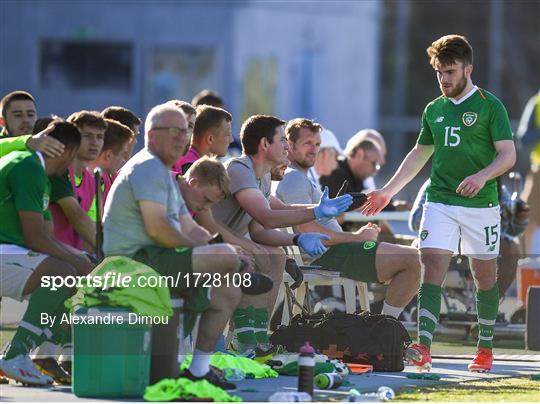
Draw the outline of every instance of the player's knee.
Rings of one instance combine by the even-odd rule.
[[[229,272],[233,272],[238,270],[240,266],[240,260],[236,250],[232,245],[228,244],[222,244],[216,247],[219,247],[219,252],[218,252],[220,259],[223,259],[222,264],[225,269]]]
[[[240,265],[240,260],[234,247],[229,244],[217,244],[205,247],[204,253],[197,255],[203,268],[207,268],[212,272],[226,273],[237,271]]]
[[[448,270],[444,266],[442,257],[437,254],[430,252],[425,252],[424,250],[420,250],[420,257],[421,265],[426,269],[433,271],[445,271]]]
[[[207,252],[210,254],[217,256],[228,255],[234,254],[237,252],[236,251],[232,245],[224,243],[219,243],[221,244],[217,244],[209,246]]]
[[[238,306],[242,298],[242,292],[240,288],[232,286],[227,288],[228,292],[228,296],[230,300],[232,308],[236,308]]]
[[[37,268],[41,275],[50,275],[66,277],[69,276],[76,276],[78,273],[76,268],[69,263],[58,259],[53,257],[49,257],[43,261],[41,265]]]
[[[238,305],[242,297],[242,293],[240,288],[232,285],[221,285],[223,286],[213,289],[213,295],[214,305],[218,308],[228,307],[234,310]]]

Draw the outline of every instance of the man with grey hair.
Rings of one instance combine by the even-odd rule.
[[[347,143],[344,152],[346,156],[353,154],[356,147],[363,142],[367,140],[374,142],[380,148],[380,166],[384,165],[386,161],[387,148],[385,140],[381,133],[374,129],[367,128],[369,129],[362,129],[350,138]],[[385,210],[397,210],[395,211],[411,210],[412,206],[411,202],[403,200],[396,200],[394,198]],[[378,170],[375,175],[365,178],[362,182],[363,191],[370,191],[376,189],[375,176],[378,172]],[[389,226],[385,222],[382,226],[385,232],[392,232]]]
[[[378,145],[381,151],[381,166],[385,164],[386,160],[385,160],[387,152],[386,143],[382,134],[374,129],[363,129],[359,131],[349,139],[346,145],[346,151],[348,152],[354,148],[358,144],[365,140],[371,140]],[[368,177],[363,183],[364,189],[371,190],[376,188],[374,177]]]
[[[370,140],[377,144],[381,151],[381,165],[385,165],[385,158],[387,153],[387,149],[385,140],[381,133],[375,129],[367,128],[359,131],[349,139],[346,145],[344,153],[347,155],[351,153],[352,149],[353,149],[364,140]]]
[[[121,170],[112,187],[105,206],[104,221],[104,253],[108,256],[118,255],[127,256],[148,265],[164,276],[173,276],[182,282],[173,289],[184,298],[188,333],[193,327],[197,313],[202,313],[193,359],[189,368],[181,375],[192,380],[204,379],[222,388],[231,389],[235,387],[218,376],[209,366],[211,352],[241,297],[241,289],[233,286],[213,288],[211,299],[208,298],[208,289],[196,283],[196,275],[207,273],[212,274],[213,280],[238,271],[243,261],[234,247],[228,244],[208,244],[213,238],[206,230],[195,223],[187,208],[178,186],[169,169],[180,156],[187,143],[187,121],[183,112],[172,104],[155,106],[149,113],[145,122],[145,147],[128,161]]]
[[[323,187],[328,187],[330,196],[334,197],[342,186],[344,181],[348,181],[349,185],[346,191],[351,192],[361,192],[365,190],[364,182],[367,178],[375,176],[379,171],[382,160],[382,154],[381,149],[377,143],[370,139],[357,139],[358,141],[354,143],[348,142],[345,152],[345,159],[338,159],[338,166],[330,175],[321,177],[320,182]]]

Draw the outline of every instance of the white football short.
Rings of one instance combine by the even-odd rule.
[[[34,271],[48,255],[35,252],[17,245],[7,244],[0,244],[0,296],[10,297],[21,302],[25,298],[22,294],[27,281]]]
[[[500,206],[485,208],[473,208],[430,202],[424,204],[419,234],[420,240],[420,248],[433,248],[449,250],[455,253],[459,252],[468,257],[486,260],[497,258],[500,244]],[[459,244],[461,248],[458,250]]]

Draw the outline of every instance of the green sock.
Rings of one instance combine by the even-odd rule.
[[[250,344],[255,345],[257,341],[256,342],[254,331],[254,310],[255,310],[253,306],[248,306],[250,307],[235,310],[232,317],[234,326],[234,333],[238,342],[242,344]]]
[[[268,316],[269,318],[268,312],[266,308],[258,308],[254,309],[254,313],[255,311],[254,320],[254,330],[255,336],[257,343],[269,343],[268,332]]]
[[[499,306],[499,291],[498,286],[496,283],[492,288],[486,291],[477,289],[476,294],[476,301],[479,327],[478,348],[485,348],[492,349],[493,345],[492,343],[494,332],[494,328]]]
[[[419,304],[418,323],[418,339],[420,343],[430,348],[433,339],[433,335],[439,319],[441,302],[441,286],[427,283],[423,283],[420,289],[418,297]]]
[[[41,324],[41,313],[54,314],[63,306],[66,299],[72,295],[72,291],[67,288],[61,288],[53,292],[48,288],[44,288],[40,287],[33,292],[26,311],[12,340],[9,348],[5,355],[5,359],[10,359],[16,356],[29,353],[29,351],[38,346],[44,341],[52,336],[52,331]],[[60,321],[60,317],[56,317],[56,322]]]
[[[50,339],[54,344],[61,346],[71,342],[71,326],[68,324],[60,324],[60,320],[64,314],[69,315],[69,310],[63,304],[54,314],[57,320],[51,328],[52,336]]]

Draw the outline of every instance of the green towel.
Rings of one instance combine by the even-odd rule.
[[[109,287],[105,289],[92,286],[84,278],[83,282],[84,286],[78,289],[77,293],[66,303],[71,309],[79,306],[86,307],[103,306],[126,307],[141,315],[154,316],[171,316],[173,312],[171,306],[170,292],[167,286],[147,287],[140,287],[139,284],[146,285],[149,278],[161,276],[155,271],[146,265],[126,257],[115,256],[107,258],[91,272],[90,276],[95,277],[99,276],[104,283],[106,273],[115,274],[115,282],[118,275],[132,277],[128,287]]]
[[[254,360],[245,357],[219,352],[215,352],[211,357],[210,364],[215,367],[221,369],[231,368],[232,369],[242,369],[245,373],[247,378],[277,378],[279,373],[264,364],[260,364]],[[184,360],[181,366],[182,370],[188,368],[191,361],[191,355],[188,355]]]
[[[415,379],[430,380],[434,380],[438,381],[441,377],[437,374],[433,373],[408,373],[406,377],[410,379]]]
[[[147,401],[151,401],[155,402],[162,401],[190,400],[194,398],[201,398],[211,399],[215,402],[243,402],[239,396],[230,395],[222,389],[212,384],[205,380],[194,381],[184,378],[178,379],[165,379],[153,385],[146,387],[143,398]]]

